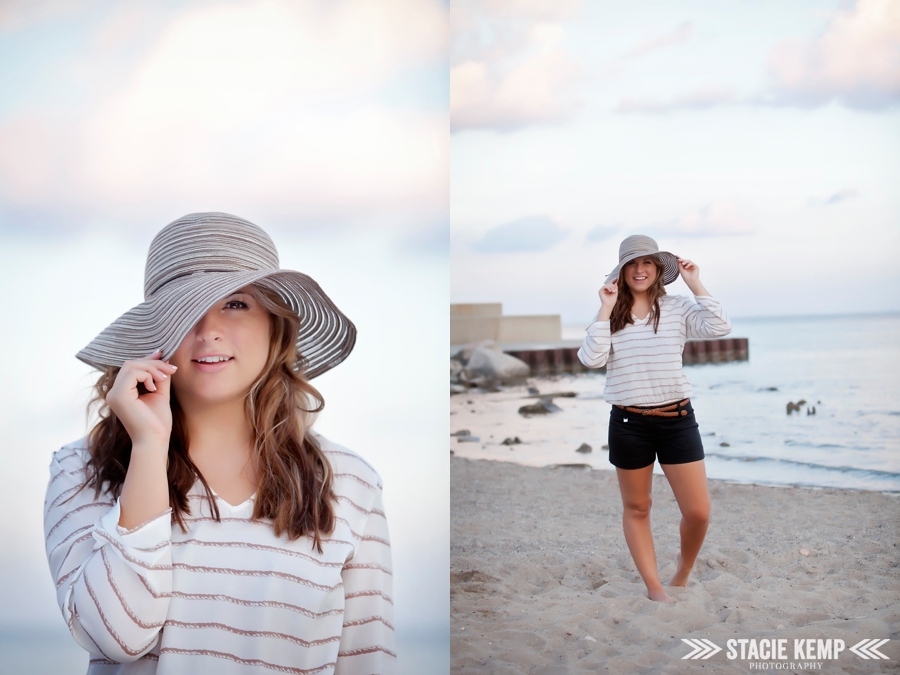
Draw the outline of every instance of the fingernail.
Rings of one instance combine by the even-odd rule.
[[[163,373],[161,373],[161,378],[163,379],[167,379],[167,375],[166,375]]]

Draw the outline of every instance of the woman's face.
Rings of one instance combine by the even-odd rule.
[[[632,291],[638,293],[647,291],[653,284],[656,280],[658,273],[654,258],[650,256],[645,256],[629,261],[622,269],[620,277],[624,277],[625,282]]]
[[[216,403],[244,398],[262,373],[268,358],[270,341],[271,315],[245,288],[216,303],[192,329],[169,361],[179,369],[172,379],[172,384],[182,405],[194,403]]]

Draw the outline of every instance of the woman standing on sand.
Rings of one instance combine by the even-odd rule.
[[[624,509],[623,526],[627,544],[652,601],[675,602],[660,582],[650,523],[652,472],[656,458],[668,479],[682,514],[680,529],[681,545],[675,574],[669,582],[669,587],[685,587],[708,529],[710,506],[702,443],[690,400],[691,386],[682,370],[682,354],[685,341],[690,338],[712,338],[726,335],[732,330],[728,318],[700,281],[698,266],[693,262],[659,250],[655,240],[643,235],[628,236],[619,247],[619,263],[600,288],[601,307],[579,350],[579,360],[589,368],[608,366],[604,397],[612,406],[609,425],[609,459],[616,469]],[[665,287],[680,275],[696,298],[666,295]]]
[[[146,264],[145,301],[119,318],[77,355],[100,372],[96,387],[101,419],[86,437],[55,452],[45,506],[45,540],[62,613],[74,638],[90,655],[89,673],[123,675],[293,673],[390,673],[394,671],[390,549],[379,475],[360,456],[327,440],[310,428],[324,401],[309,381],[342,362],[354,347],[356,329],[309,276],[281,268],[270,237],[253,223],[223,213],[197,213],[172,222],[153,239]]]

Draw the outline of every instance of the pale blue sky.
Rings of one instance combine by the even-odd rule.
[[[900,167],[900,8],[889,0],[775,2],[740,0],[619,3],[574,1],[550,4],[459,3],[451,48],[451,232],[451,299],[456,302],[503,302],[507,312],[562,314],[565,323],[585,323],[597,309],[597,287],[616,263],[619,242],[630,233],[651,234],[664,249],[699,262],[707,286],[735,316],[898,311],[896,257],[900,250],[900,197],[895,186]],[[486,250],[483,243],[514,222],[529,218],[546,220],[539,250]],[[669,292],[688,292],[679,280]]]

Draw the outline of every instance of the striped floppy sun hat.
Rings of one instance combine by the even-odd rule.
[[[158,233],[150,245],[145,272],[144,301],[117,319],[76,355],[78,359],[98,369],[122,365],[124,361],[144,358],[155,349],[161,349],[163,361],[170,358],[193,327],[215,303],[244,287],[252,284],[272,290],[302,319],[296,345],[305,377],[312,379],[341,363],[355,346],[356,327],[335,305],[312,278],[299,272],[280,269],[277,251],[270,237],[259,227],[243,219],[224,213],[190,213],[169,224]]]
[[[624,265],[638,257],[651,256],[660,260],[664,264],[663,284],[667,285],[675,281],[679,276],[679,270],[676,256],[671,253],[659,250],[657,242],[649,236],[643,235],[631,235],[622,241],[619,250],[619,261],[617,265],[604,281],[604,285],[618,278],[621,269]]]

